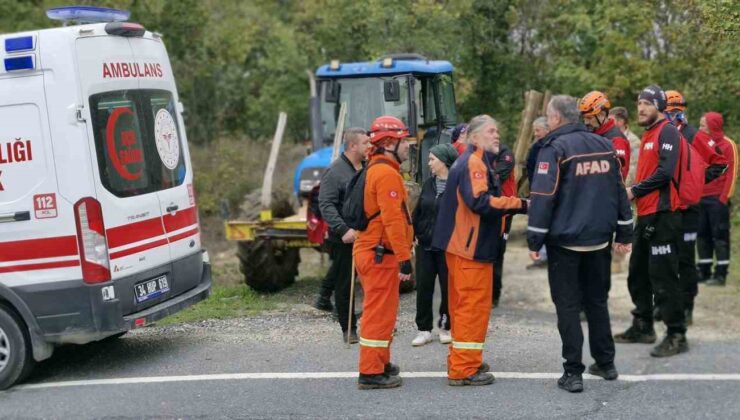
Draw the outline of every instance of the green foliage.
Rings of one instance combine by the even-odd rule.
[[[297,141],[307,138],[307,69],[312,70],[334,58],[346,61],[372,60],[387,52],[417,52],[432,58],[450,60],[456,67],[457,103],[464,118],[487,111],[505,124],[505,138],[511,142],[523,103],[523,92],[532,88],[579,96],[595,88],[608,92],[614,104],[634,109],[635,97],[641,88],[651,83],[682,91],[689,100],[689,115],[694,122],[706,111],[719,110],[725,115],[728,135],[740,139],[740,38],[740,5],[734,0],[650,0],[635,2],[556,0],[304,0],[108,0],[102,1],[84,0],[79,3],[131,9],[132,19],[164,35],[187,114],[187,127],[191,142],[203,144],[227,135],[264,139],[271,137],[278,111],[289,112],[288,137]],[[56,26],[43,15],[46,8],[69,3],[65,0],[0,0],[0,33]]]

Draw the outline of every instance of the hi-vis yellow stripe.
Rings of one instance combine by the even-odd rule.
[[[389,347],[390,341],[388,340],[376,340],[366,339],[362,337],[359,338],[359,343],[360,345],[368,347],[385,348]]]
[[[452,347],[456,349],[471,350],[483,350],[484,346],[484,343],[470,342],[459,342],[453,341],[452,343]]]

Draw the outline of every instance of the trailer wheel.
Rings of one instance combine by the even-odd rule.
[[[245,278],[245,283],[253,289],[259,292],[268,293],[278,292],[294,283],[300,261],[299,249],[276,246],[274,242],[266,239],[258,239],[254,241],[244,241],[238,242],[238,250],[237,254],[240,261],[240,270]]]
[[[0,305],[0,390],[4,390],[12,386],[30,373],[34,363],[31,350],[30,340],[25,330],[25,326],[15,313],[3,305]]]

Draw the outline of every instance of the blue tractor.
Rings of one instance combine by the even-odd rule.
[[[384,115],[392,115],[402,120],[410,129],[411,135],[418,140],[413,146],[407,177],[419,183],[428,176],[428,168],[424,161],[430,147],[441,142],[450,142],[452,129],[457,121],[452,73],[454,68],[448,61],[432,61],[417,54],[398,54],[387,56],[373,62],[342,63],[336,60],[317,69],[312,85],[310,103],[311,138],[314,152],[305,158],[296,169],[294,177],[294,191],[300,198],[305,198],[319,182],[324,170],[329,166],[332,154],[332,144],[337,125],[337,120],[341,103],[348,104],[344,127],[368,128],[375,118]]]
[[[346,104],[345,128],[354,127],[369,128],[374,119],[383,115],[392,115],[402,120],[409,128],[412,140],[409,162],[401,167],[412,197],[423,180],[430,175],[426,162],[429,148],[439,143],[450,143],[452,130],[457,122],[453,81],[453,66],[448,61],[433,61],[416,54],[397,54],[386,56],[376,61],[351,63],[332,62],[322,66],[311,76],[310,119],[312,153],[302,160],[294,174],[294,192],[302,205],[298,215],[283,219],[264,218],[259,221],[230,221],[226,223],[226,239],[238,241],[238,253],[241,270],[248,285],[258,291],[275,292],[293,283],[298,272],[299,248],[319,246],[309,241],[306,226],[308,203],[325,170],[330,166],[333,152],[333,143],[342,104]]]

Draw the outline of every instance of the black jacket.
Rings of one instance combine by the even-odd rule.
[[[621,177],[618,159],[610,142],[606,139],[588,131],[583,124],[569,124],[552,131],[544,140],[534,172],[529,213],[528,240],[529,250],[538,251],[544,243],[557,246],[592,246],[611,241],[615,230],[617,243],[631,243],[633,223],[631,209]]]
[[[319,206],[321,217],[328,223],[330,235],[328,239],[341,242],[341,237],[350,229],[345,223],[341,216],[341,211],[344,201],[346,188],[347,184],[352,178],[356,172],[355,168],[343,152],[332,164],[328,170],[323,174],[320,184],[319,197]]]
[[[531,188],[535,171],[535,167],[538,159],[538,155],[543,145],[545,138],[542,138],[531,145],[530,149],[528,153],[526,162],[527,176],[531,190]]]
[[[431,246],[433,235],[435,228],[437,214],[439,206],[439,198],[436,194],[436,176],[431,176],[422,184],[421,192],[414,210],[412,217],[414,233],[419,243],[422,247],[428,248]]]

